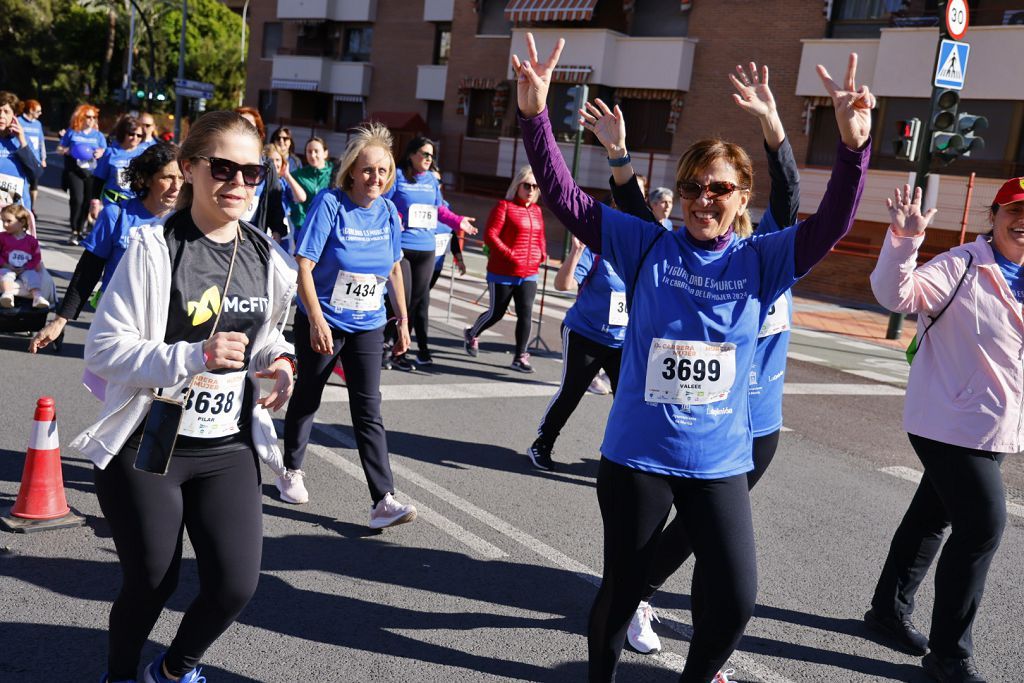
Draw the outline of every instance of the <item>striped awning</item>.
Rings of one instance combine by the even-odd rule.
[[[319,81],[314,81],[276,78],[272,80],[272,89],[311,91],[317,91],[319,88]]]
[[[462,77],[459,82],[458,90],[490,90],[496,88],[499,81],[493,78],[477,77]]]
[[[552,76],[552,82],[563,83],[587,83],[593,71],[591,66],[560,65],[556,67]]]
[[[337,102],[362,103],[367,99],[364,96],[354,95],[334,94],[334,101]]]
[[[660,100],[672,100],[681,93],[675,90],[659,89],[629,88],[615,88],[615,95],[616,99]]]
[[[577,22],[588,21],[592,19],[597,0],[509,0],[505,10],[505,16],[506,20],[515,24],[543,22]]]

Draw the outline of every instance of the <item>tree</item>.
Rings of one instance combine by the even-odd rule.
[[[245,65],[239,61],[237,50],[232,50],[228,46],[237,45],[242,28],[241,18],[217,0],[189,0],[188,26],[186,32],[186,78],[212,83],[215,87],[215,96],[208,106],[215,109],[230,109],[236,106],[245,84]],[[171,81],[177,76],[177,46],[180,38],[181,16],[180,6],[166,13],[161,20],[159,33],[163,33],[165,45],[174,46],[168,51],[172,58],[164,77]]]

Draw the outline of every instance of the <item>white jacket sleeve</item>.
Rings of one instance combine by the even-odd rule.
[[[890,228],[886,234],[876,265],[870,277],[872,291],[881,305],[892,311],[900,313],[933,313],[939,311],[952,293],[966,266],[966,261],[961,254],[950,251],[940,254],[923,266],[917,267],[917,257],[920,246],[924,240],[924,234],[913,237],[901,237],[894,234]]]
[[[157,269],[150,263],[151,256],[142,239],[133,237],[103,296],[86,340],[85,355],[87,369],[108,381],[136,388],[172,387],[205,370],[203,342],[166,344],[162,339],[166,331],[149,329],[147,309],[152,306],[167,306],[167,292],[151,291]]]

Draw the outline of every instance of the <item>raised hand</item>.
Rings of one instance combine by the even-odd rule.
[[[776,104],[769,85],[769,70],[767,65],[763,65],[759,73],[756,63],[749,62],[749,75],[741,64],[735,67],[737,75],[729,74],[729,79],[738,92],[733,95],[734,102],[743,110],[759,118],[764,118],[776,114],[777,110]]]
[[[580,120],[585,128],[593,132],[599,141],[605,148],[610,158],[618,158],[624,156],[626,151],[625,143],[626,133],[624,120],[621,110],[617,104],[612,111],[599,97],[592,103],[588,101],[580,111]]]
[[[517,79],[517,101],[519,109],[523,116],[528,118],[538,115],[544,110],[552,76],[565,43],[560,37],[546,63],[541,64],[538,58],[535,41],[532,33],[527,33],[527,61],[521,61],[517,55],[513,54],[512,59],[512,65]]]
[[[857,62],[857,53],[850,53],[847,71],[842,88],[833,80],[824,66],[817,64],[817,71],[826,90],[832,99],[841,139],[846,146],[854,150],[860,149],[869,140],[871,129],[871,111],[876,103],[875,98],[866,85],[857,87],[855,82]]]
[[[920,187],[915,188],[912,193],[909,184],[905,184],[902,191],[899,187],[895,188],[893,198],[887,198],[886,203],[890,216],[891,224],[890,229],[899,237],[913,237],[924,233],[928,225],[937,212],[937,208],[928,209],[923,215],[921,211],[922,192]]]

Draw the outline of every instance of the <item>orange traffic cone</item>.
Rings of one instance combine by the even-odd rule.
[[[14,506],[0,516],[0,521],[9,531],[28,532],[49,529],[81,526],[85,520],[70,509],[66,501],[63,485],[58,434],[53,399],[49,397],[43,397],[38,400],[19,493]]]

